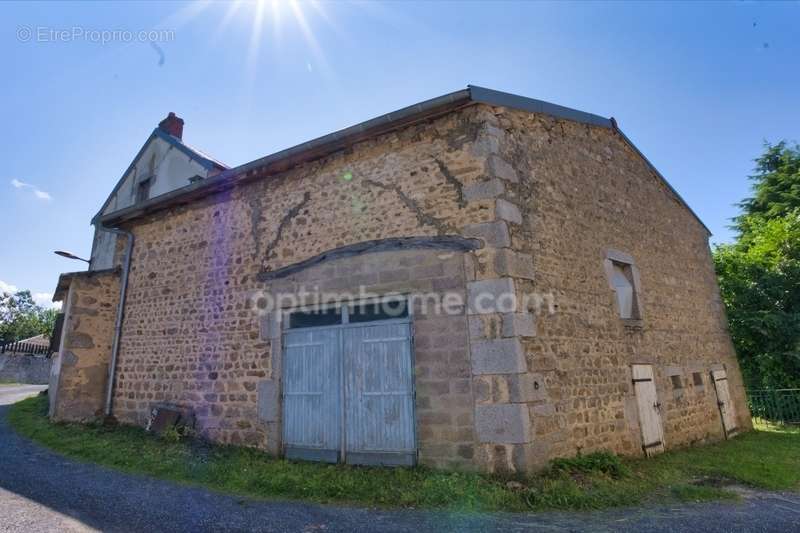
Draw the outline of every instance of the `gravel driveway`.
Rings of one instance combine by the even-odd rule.
[[[0,531],[38,532],[43,531],[240,531],[288,531],[311,532],[354,531],[441,532],[452,531],[659,531],[667,532],[682,531],[725,532],[731,531],[776,532],[800,531],[800,495],[747,492],[742,504],[708,504],[648,507],[589,513],[491,514],[434,512],[410,510],[392,511],[275,501],[262,501],[238,498],[164,481],[119,473],[105,468],[66,459],[14,434],[5,420],[9,404],[36,393],[43,387],[29,386],[0,386]]]

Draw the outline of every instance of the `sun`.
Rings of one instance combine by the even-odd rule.
[[[327,24],[332,25],[331,20],[321,3],[315,0],[302,1],[296,0],[235,0],[229,4],[216,32],[217,35],[223,33],[234,18],[243,18],[250,19],[250,30],[248,42],[247,57],[248,70],[255,70],[260,58],[264,41],[270,40],[273,47],[280,48],[283,32],[299,30],[311,54],[314,64],[324,68],[326,64],[325,58],[319,45],[310,22],[310,18],[306,11],[310,11]],[[311,61],[307,63],[310,71]]]
[[[158,27],[181,28],[201,15],[217,17],[218,21],[210,37],[211,43],[231,42],[226,38],[233,32],[246,34],[246,48],[244,52],[246,76],[251,83],[256,77],[264,54],[269,50],[273,51],[281,49],[283,37],[295,33],[301,35],[309,55],[300,65],[310,73],[317,73],[330,82],[334,77],[312,26],[321,22],[334,31],[340,39],[343,35],[322,3],[317,0],[235,0],[225,3],[213,2],[209,0],[196,0],[179,9],[160,22]]]

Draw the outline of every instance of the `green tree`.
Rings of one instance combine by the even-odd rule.
[[[730,329],[745,379],[749,386],[767,388],[800,387],[800,147],[782,142],[776,145],[766,145],[764,154],[756,160],[756,172],[753,176],[753,196],[739,204],[743,212],[734,220],[738,235],[734,243],[715,247],[714,258],[722,296],[727,311]]]
[[[53,309],[45,309],[35,303],[29,291],[19,291],[14,294],[4,293],[0,294],[0,341],[4,342],[18,340],[42,334],[51,335],[57,312]]]
[[[750,232],[750,226],[762,220],[784,216],[800,207],[800,146],[796,144],[790,146],[785,140],[775,145],[766,144],[763,155],[756,159],[755,173],[751,176],[753,196],[738,204],[743,212],[734,219],[735,227],[745,239]]]

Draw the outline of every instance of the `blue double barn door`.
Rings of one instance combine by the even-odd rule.
[[[355,464],[413,465],[416,457],[413,372],[410,326],[407,322],[395,322],[288,330],[284,337],[283,378],[283,420],[285,453],[290,458],[333,462],[344,461]]]

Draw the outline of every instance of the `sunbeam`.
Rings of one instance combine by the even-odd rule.
[[[302,9],[298,0],[288,0],[291,9],[295,19],[313,56],[315,61],[325,75],[330,78],[330,74],[326,60]]]
[[[211,39],[212,43],[216,43],[228,27],[243,5],[243,0],[234,0],[229,4],[225,14],[215,31]]]
[[[248,47],[246,68],[247,72],[247,82],[250,86],[254,81],[257,74],[257,67],[262,37],[265,10],[266,6],[266,0],[259,0],[255,5],[255,13],[253,18],[249,43]]]

